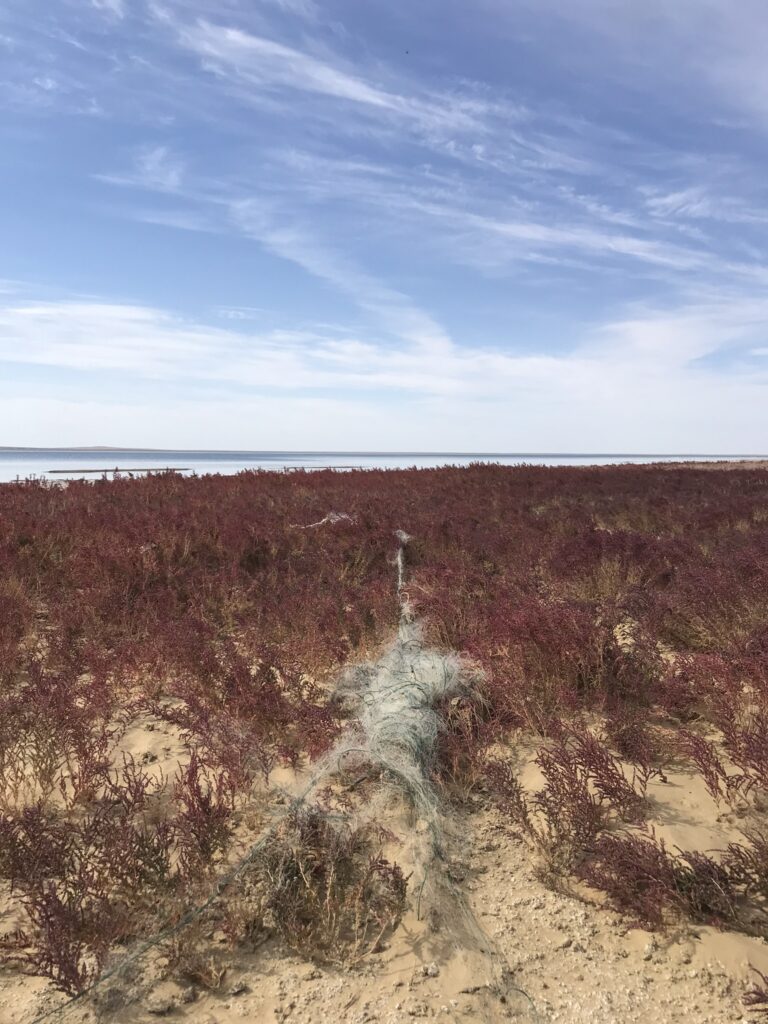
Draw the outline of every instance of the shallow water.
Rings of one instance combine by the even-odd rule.
[[[116,468],[123,472],[141,472],[171,468],[187,473],[206,474],[210,473],[231,474],[247,469],[334,468],[425,468],[446,465],[466,465],[472,462],[491,462],[509,465],[525,464],[556,466],[577,466],[688,460],[711,461],[720,459],[761,458],[766,456],[692,454],[510,453],[349,452],[271,451],[192,451],[152,450],[0,449],[0,482],[34,477],[50,479],[97,478],[103,474],[112,475]]]

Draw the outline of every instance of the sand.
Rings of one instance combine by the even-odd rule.
[[[510,970],[506,1002],[487,992],[488,959],[471,950],[458,948],[448,919],[435,928],[415,915],[416,892],[412,890],[410,911],[385,947],[352,970],[314,965],[286,952],[272,936],[256,950],[227,952],[228,968],[216,992],[169,980],[144,988],[137,1003],[121,1008],[126,986],[105,984],[99,994],[100,1018],[117,1023],[152,1021],[164,1016],[189,1024],[263,1024],[284,1021],[301,1024],[381,1022],[385,1024],[433,1017],[448,1021],[550,1021],[565,1024],[632,1022],[711,1024],[756,1019],[740,1001],[751,964],[768,973],[768,945],[762,940],[706,927],[681,926],[656,935],[635,926],[605,906],[601,894],[582,891],[575,895],[552,891],[537,878],[535,855],[481,792],[450,812],[459,842],[452,875],[494,948]],[[719,849],[739,836],[740,820],[711,800],[700,779],[687,772],[669,771],[667,783],[651,782],[652,824],[669,845],[702,850]],[[0,968],[0,1024],[31,1024],[41,1014],[68,1002],[45,981]],[[168,776],[185,752],[172,727],[146,719],[132,725],[121,746]],[[89,1022],[98,1019],[91,1005],[84,1003],[50,1020]],[[11,931],[19,915],[11,914],[6,895],[0,907],[0,933]],[[522,778],[529,788],[538,785],[529,745]],[[287,783],[291,773],[283,772],[277,782]]]

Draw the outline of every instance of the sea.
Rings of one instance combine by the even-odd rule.
[[[659,462],[764,459],[768,456],[752,455],[597,453],[459,452],[214,451],[118,449],[25,449],[0,448],[0,482],[33,479],[58,480],[111,478],[116,472],[136,475],[170,469],[186,474],[232,474],[245,470],[314,470],[324,468],[347,469],[428,468],[450,465],[459,466],[479,462],[507,465],[574,466],[592,466]]]

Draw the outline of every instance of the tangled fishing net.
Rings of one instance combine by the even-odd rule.
[[[150,969],[142,979],[138,964],[161,945],[177,950],[193,941],[228,901],[243,908],[251,928],[267,923],[290,947],[306,956],[353,964],[377,948],[383,935],[394,931],[406,910],[406,879],[401,868],[382,853],[384,845],[404,848],[417,894],[417,921],[425,906],[430,927],[444,931],[442,946],[474,957],[484,1020],[495,1020],[499,1002],[504,1004],[503,1016],[509,1016],[516,1002],[515,1019],[537,1020],[526,996],[511,983],[508,967],[480,927],[449,869],[453,848],[462,845],[449,826],[432,779],[442,721],[439,709],[451,698],[472,695],[478,678],[458,655],[427,647],[406,593],[406,547],[411,537],[398,529],[395,563],[401,615],[397,636],[377,660],[346,668],[334,694],[346,711],[348,725],[332,749],[317,763],[299,793],[290,794],[282,809],[239,862],[221,877],[208,897],[116,961],[85,994],[38,1017],[34,1023],[66,1012],[88,995],[102,1017],[113,996],[104,1001],[105,982],[123,986],[119,1006],[134,1003],[154,984]],[[354,519],[344,513],[330,513],[309,528]],[[365,783],[365,799],[352,798],[361,783]],[[381,818],[396,823],[392,830],[380,824]]]

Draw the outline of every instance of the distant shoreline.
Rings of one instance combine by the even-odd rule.
[[[225,455],[246,456],[324,456],[394,457],[401,456],[483,458],[495,457],[506,458],[577,458],[678,459],[685,460],[700,459],[725,461],[768,459],[768,453],[717,453],[695,452],[691,453],[669,452],[580,452],[450,451],[352,450],[212,449],[121,447],[97,446],[55,447],[26,447],[0,446],[0,454],[64,454],[73,453],[116,454],[135,453],[158,454],[192,454],[216,456]]]
[[[57,481],[168,472],[201,476],[234,474],[247,471],[288,473],[296,471],[353,470],[381,471],[411,469],[434,470],[444,467],[465,467],[477,464],[499,465],[509,467],[559,467],[569,470],[625,466],[692,469],[760,471],[768,468],[768,456],[733,454],[655,454],[603,453],[381,452],[237,451],[107,448],[94,446],[87,448],[0,448],[0,483],[24,480]]]

